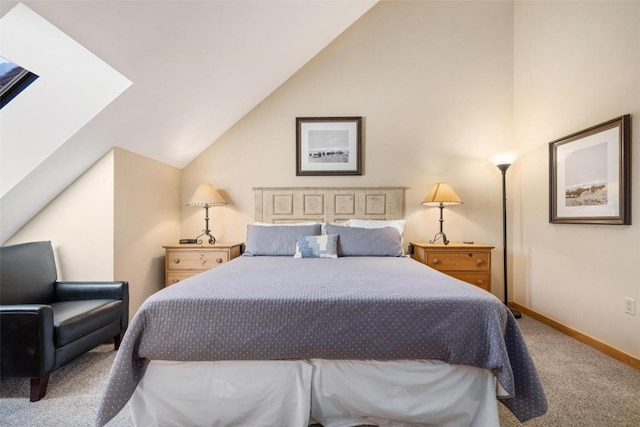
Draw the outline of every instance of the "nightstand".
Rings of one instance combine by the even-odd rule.
[[[169,286],[182,280],[208,270],[216,267],[241,255],[243,243],[217,243],[212,245],[201,245],[193,244],[171,245],[163,246],[165,249],[165,286]]]
[[[487,291],[491,292],[491,251],[495,246],[473,243],[474,244],[456,243],[452,242],[447,245],[440,244],[420,243],[411,243],[412,251],[411,257],[416,260],[446,274],[464,281],[479,287]]]

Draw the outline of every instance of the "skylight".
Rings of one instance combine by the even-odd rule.
[[[7,59],[0,56],[0,108],[2,108],[22,91],[38,78],[38,76]]]

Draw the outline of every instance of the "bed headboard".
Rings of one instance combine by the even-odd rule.
[[[272,188],[262,187],[254,188],[255,200],[255,221],[270,223],[286,223],[312,221],[317,222],[341,222],[354,218],[386,220],[404,219],[405,209],[405,187],[290,187]]]

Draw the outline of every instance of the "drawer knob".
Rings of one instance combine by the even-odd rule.
[[[481,259],[477,259],[476,262],[477,266],[481,266],[483,264],[483,260]]]
[[[172,282],[173,284],[174,282],[174,284],[179,282],[179,279],[175,278],[174,278]]]
[[[178,264],[180,263],[180,259],[176,257],[176,258],[173,259],[174,263]]]
[[[437,265],[441,263],[440,259],[436,258],[433,259],[433,264]]]
[[[223,261],[221,258],[216,258],[216,263],[221,264]]]
[[[476,282],[477,285],[483,285],[484,281],[481,279],[477,279]]]

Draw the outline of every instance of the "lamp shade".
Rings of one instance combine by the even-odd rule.
[[[227,203],[224,199],[214,187],[210,184],[201,184],[196,190],[189,201],[188,200],[187,206],[198,206],[202,207],[219,206],[224,205]]]
[[[434,207],[455,205],[463,203],[450,185],[445,182],[436,183],[436,184],[427,195],[422,202],[422,205],[427,206]]]

